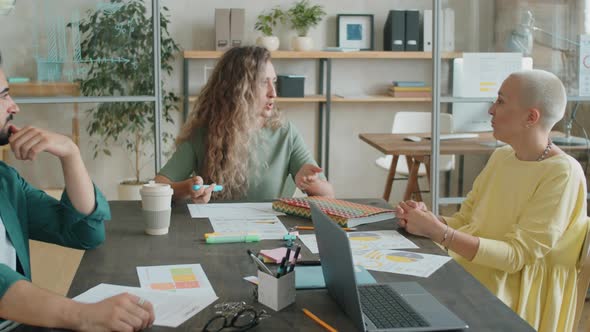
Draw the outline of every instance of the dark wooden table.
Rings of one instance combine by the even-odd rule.
[[[252,243],[205,245],[202,234],[213,231],[208,219],[191,219],[186,204],[178,205],[173,208],[170,234],[161,236],[151,236],[144,234],[140,202],[111,201],[112,220],[107,223],[107,238],[104,244],[94,250],[86,251],[69,292],[69,296],[73,297],[100,283],[106,283],[139,287],[136,266],[183,264],[201,264],[219,299],[215,303],[235,301],[245,301],[257,308],[264,308],[272,316],[261,321],[253,331],[324,331],[321,327],[305,316],[301,309],[306,308],[340,331],[354,331],[353,324],[328,294],[326,290],[297,290],[296,302],[279,312],[275,312],[253,301],[253,286],[241,278],[256,274],[256,268],[244,253],[248,247],[255,251],[281,246],[285,242],[277,240]],[[417,281],[471,326],[468,331],[534,331],[531,327],[498,299],[454,261],[449,261],[440,269],[426,278],[371,271],[378,282],[401,281]],[[211,305],[178,327],[180,331],[200,331],[216,310]],[[421,248],[412,251],[445,255],[443,251],[430,240],[402,232]],[[397,229],[396,221],[391,220],[367,225],[358,226],[360,230],[374,230]],[[311,224],[309,220],[288,216],[279,217],[287,228],[294,225]],[[376,206],[386,207],[386,203],[380,199],[354,200]],[[305,259],[318,258],[302,245],[302,254]],[[33,327],[20,327],[17,331],[41,330]],[[152,331],[167,331],[171,328],[153,327]]]

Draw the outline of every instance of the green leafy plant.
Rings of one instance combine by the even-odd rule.
[[[255,30],[262,32],[264,36],[272,36],[274,27],[280,22],[281,24],[285,24],[286,20],[285,14],[278,6],[271,9],[260,14],[257,18],[255,25]]]
[[[153,50],[153,27],[151,17],[147,17],[147,11],[143,0],[111,0],[110,9],[88,10],[88,17],[78,22],[81,39],[81,60],[87,64],[88,74],[81,81],[81,90],[84,96],[133,96],[154,95]],[[154,102],[122,102],[120,103],[104,103],[88,110],[89,120],[87,128],[90,135],[96,139],[94,143],[94,158],[100,153],[111,156],[110,147],[119,146],[128,151],[135,175],[134,184],[142,183],[140,174],[143,167],[151,160],[153,155],[154,127]],[[170,22],[164,13],[168,11],[168,7],[163,7],[161,18],[161,72],[170,75],[173,69],[171,62],[179,48],[178,44],[171,38],[167,28]],[[179,97],[173,93],[165,91],[161,82],[163,103],[162,116],[164,123],[174,123],[171,112],[178,111]],[[172,139],[172,135],[164,133],[162,138],[165,145]],[[71,27],[77,22],[71,22],[67,27]]]
[[[307,36],[309,29],[318,25],[326,14],[326,13],[321,5],[311,5],[309,0],[299,0],[286,12],[291,24],[291,28],[297,31],[298,36],[303,37]]]

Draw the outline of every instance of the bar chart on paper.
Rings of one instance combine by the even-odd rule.
[[[214,296],[215,294],[200,264],[192,264],[188,265],[177,265],[159,266],[137,267],[137,271],[141,287],[156,290],[183,293],[192,293],[196,292],[200,293],[207,292],[211,292]]]

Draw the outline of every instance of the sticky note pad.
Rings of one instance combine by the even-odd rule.
[[[279,248],[264,250],[260,250],[259,254],[277,264],[280,264],[282,259],[286,256],[287,247],[279,247]],[[290,259],[290,263],[294,263],[294,250],[291,250]]]

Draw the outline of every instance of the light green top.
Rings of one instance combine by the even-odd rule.
[[[248,172],[249,176],[249,186],[245,196],[242,200],[253,201],[273,200],[279,197],[292,196],[295,189],[293,179],[303,164],[309,163],[317,165],[299,133],[291,123],[287,122],[281,127],[275,130],[268,128],[261,129],[259,139],[256,145],[252,147],[251,156],[257,156],[258,164],[261,169],[250,168]],[[200,168],[203,163],[205,152],[205,137],[207,130],[199,127],[189,140],[179,145],[176,151],[159,173],[174,182],[182,181],[194,175],[201,175]]]

